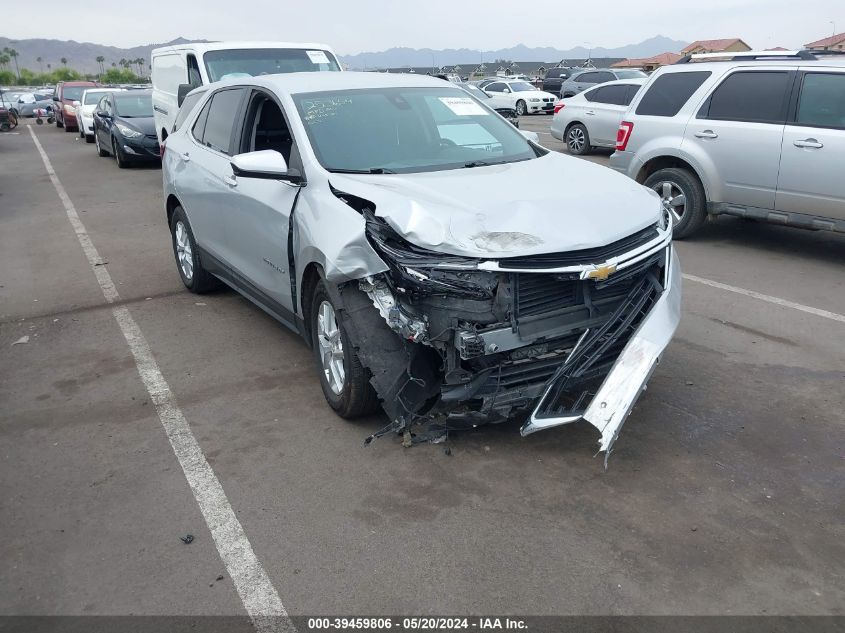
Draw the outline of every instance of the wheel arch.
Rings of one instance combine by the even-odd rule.
[[[300,286],[299,301],[299,307],[302,315],[306,341],[310,347],[312,339],[311,324],[311,312],[314,293],[319,281],[325,278],[324,270],[321,264],[315,261],[311,261],[304,269],[302,274]]]
[[[710,192],[707,184],[701,175],[700,170],[695,167],[692,163],[678,156],[670,155],[662,155],[651,158],[643,163],[636,175],[635,180],[642,185],[650,175],[662,169],[669,168],[675,168],[684,169],[692,173],[701,184],[704,190],[706,199],[710,201]]]
[[[174,211],[177,206],[182,206],[181,203],[175,195],[171,193],[168,196],[165,203],[166,214],[168,227],[170,227],[171,222]]]

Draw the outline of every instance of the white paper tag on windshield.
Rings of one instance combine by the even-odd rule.
[[[306,53],[312,63],[317,64],[331,64],[325,52],[320,50],[307,50]]]
[[[456,115],[460,116],[489,115],[489,111],[469,97],[442,97],[438,99]]]

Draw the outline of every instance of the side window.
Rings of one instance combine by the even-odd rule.
[[[627,85],[612,85],[610,86],[604,86],[593,91],[594,98],[590,100],[601,103],[617,105],[628,105],[625,101],[628,89]]]
[[[203,139],[208,113],[210,108],[211,100],[209,100],[204,106],[201,112],[197,118],[192,128],[192,136],[201,144],[203,144]]]
[[[693,71],[691,72],[676,72],[663,74],[654,81],[637,106],[636,114],[645,115],[671,117],[676,115],[692,95],[704,82],[711,75],[711,71]]]
[[[240,151],[246,152],[266,150],[275,150],[282,154],[286,162],[290,165],[293,142],[292,136],[280,106],[268,95],[259,92],[254,95],[250,103],[246,119]]]
[[[232,135],[237,119],[245,88],[222,90],[214,94],[208,108],[202,140],[203,145],[220,152],[227,154],[231,154]]]
[[[595,78],[598,73],[592,72],[588,72],[577,76],[575,79],[575,81],[583,83],[598,83],[597,79]]]
[[[599,83],[602,83],[615,80],[616,78],[612,73],[608,72],[597,72],[594,80]]]
[[[96,107],[96,110],[101,111],[107,111],[107,105],[106,107],[107,100],[107,96],[106,98],[105,96],[101,98]]]
[[[602,92],[605,88],[597,88],[595,89],[591,89],[583,92],[584,97],[587,101],[594,102],[602,103]]]
[[[179,129],[198,102],[200,101],[205,94],[204,91],[186,97],[180,107],[177,117],[174,123],[173,129],[172,131]]]
[[[203,83],[198,63],[195,56],[192,54],[187,54],[188,82],[191,86],[196,87],[203,85]]]
[[[489,85],[484,89],[488,91],[498,92],[502,92],[505,87],[505,84],[500,82],[495,82]]]
[[[716,88],[699,114],[699,118],[733,121],[772,123],[784,123],[786,115],[786,98],[791,76],[787,71],[744,71],[731,74]]]
[[[845,73],[808,73],[804,76],[795,123],[802,126],[845,129]]]
[[[625,101],[623,105],[630,105],[633,99],[641,88],[641,86],[636,84],[627,85],[627,89],[625,97]]]

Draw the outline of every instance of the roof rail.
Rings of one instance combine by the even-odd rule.
[[[684,64],[699,61],[758,61],[774,59],[795,59],[811,61],[817,60],[821,57],[845,55],[845,51],[803,49],[801,50],[744,51],[740,52],[724,52],[689,54],[678,60],[675,64]]]

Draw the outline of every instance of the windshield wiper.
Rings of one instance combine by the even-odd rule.
[[[396,172],[388,168],[376,167],[378,168],[362,169],[327,169],[330,173],[353,174],[395,174]]]
[[[489,166],[494,165],[502,164],[506,161],[489,162],[483,161],[472,161],[464,164],[464,168],[469,168]]]

